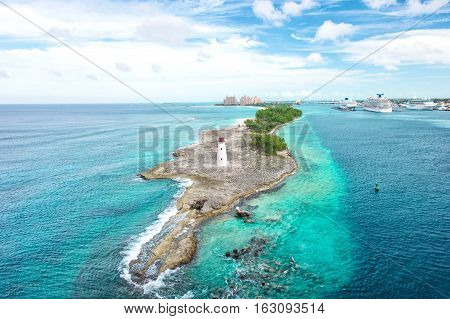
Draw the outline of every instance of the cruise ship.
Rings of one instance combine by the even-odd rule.
[[[376,98],[371,97],[366,100],[363,104],[363,106],[364,110],[373,112],[386,113],[392,112],[392,110],[393,110],[391,101],[383,96],[385,94],[377,94]]]
[[[436,105],[432,100],[418,99],[413,99],[406,103],[406,108],[410,110],[428,110],[432,111]]]
[[[357,102],[353,100],[348,100],[350,99],[346,98],[342,101],[341,101],[337,107],[337,109],[345,111],[355,111],[355,110],[357,106]]]

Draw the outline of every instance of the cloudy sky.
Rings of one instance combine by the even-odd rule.
[[[382,91],[389,97],[450,97],[450,6],[447,0],[243,0],[157,0],[76,0],[0,0],[0,103],[54,103],[145,102],[142,98],[33,25],[29,21],[39,26],[150,99],[159,102],[194,101],[220,101],[224,95],[258,95],[265,99],[300,99],[314,92],[310,99],[337,98],[364,98]],[[364,60],[345,74],[316,92],[327,82],[360,60]]]

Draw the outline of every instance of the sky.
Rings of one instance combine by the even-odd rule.
[[[146,103],[134,90],[154,102],[212,102],[222,100],[225,95],[249,95],[271,100],[366,98],[380,92],[391,97],[450,97],[450,6],[448,0],[248,0],[241,1],[229,0],[77,0],[0,0],[0,104],[19,103]],[[46,30],[52,37],[36,27]]]

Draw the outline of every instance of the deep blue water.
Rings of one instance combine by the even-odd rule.
[[[347,193],[342,200],[342,220],[348,227],[348,232],[359,247],[353,257],[357,269],[351,281],[338,292],[338,296],[362,298],[437,298],[450,297],[450,153],[450,114],[446,112],[408,111],[383,114],[364,112],[339,113],[315,111],[311,110],[307,116],[317,134],[336,162],[344,171],[347,178]],[[379,181],[380,193],[374,194],[372,186]]]
[[[138,238],[171,204],[180,187],[176,181],[143,182],[135,176],[139,171],[171,158],[171,152],[178,147],[195,142],[199,128],[231,125],[239,118],[253,117],[255,108],[223,108],[192,104],[164,106],[194,129],[183,127],[173,118],[149,105],[46,105],[0,106],[0,298],[123,298],[166,296],[211,297],[211,293],[226,289],[225,277],[232,280],[239,265],[223,258],[223,250],[233,245],[242,245],[254,234],[267,235],[273,243],[255,264],[286,260],[293,255],[301,266],[300,271],[275,279],[284,290],[254,290],[244,282],[237,282],[241,290],[236,297],[254,297],[261,294],[267,297],[407,298],[441,298],[450,296],[450,207],[449,162],[450,112],[404,112],[385,114],[334,111],[327,106],[305,105],[303,118],[280,131],[303,167],[280,188],[242,203],[254,207],[256,223],[245,226],[239,225],[230,212],[206,224],[199,236],[199,253],[193,263],[177,272],[154,290],[147,294],[121,277],[123,261]],[[276,211],[281,221],[275,226],[264,221]],[[304,140],[298,136],[305,124],[310,128]],[[378,194],[373,191],[374,182],[379,182],[381,189]],[[226,237],[238,229],[243,236]],[[147,132],[142,146],[139,132]]]

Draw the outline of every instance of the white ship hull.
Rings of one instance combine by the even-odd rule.
[[[406,107],[407,109],[412,110],[427,110],[432,111],[434,109],[434,105],[430,104],[407,104]]]
[[[379,113],[391,113],[392,111],[392,107],[388,108],[381,108],[375,107],[363,106],[364,110],[367,111]]]
[[[356,102],[352,103],[342,103],[341,102],[340,107],[347,108],[356,108],[358,106]]]
[[[383,97],[382,98],[383,94],[376,94],[379,96],[376,98],[369,98],[363,103],[363,107],[365,111],[380,113],[389,113],[393,112],[393,103],[389,100]]]

